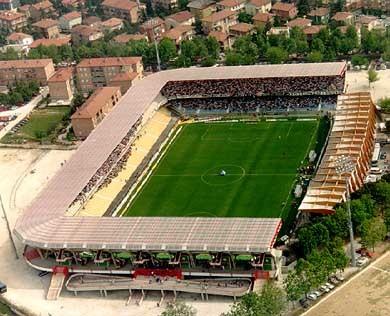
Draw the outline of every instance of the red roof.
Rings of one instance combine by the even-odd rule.
[[[18,41],[22,40],[26,38],[32,38],[32,36],[31,35],[19,32],[15,32],[11,34],[7,37],[8,42],[9,41]]]
[[[130,10],[136,7],[137,7],[137,3],[132,1],[126,0],[106,0],[101,4],[104,6],[106,6],[123,10]]]
[[[32,25],[36,27],[44,29],[56,26],[58,25],[58,21],[51,19],[43,19],[33,24]]]
[[[228,37],[229,36],[225,33],[220,31],[211,31],[208,36],[210,37],[214,37],[218,42],[222,43],[226,41]]]
[[[276,2],[272,7],[272,10],[283,11],[288,12],[296,7],[295,6],[295,5],[291,3]]]
[[[96,67],[122,66],[128,65],[132,65],[136,64],[142,60],[142,57],[108,57],[104,58],[95,58],[83,59],[77,66],[77,68]]]
[[[49,84],[51,82],[63,82],[68,80],[72,77],[73,73],[73,69],[71,67],[67,67],[65,68],[61,68],[53,74],[53,76],[48,80]]]
[[[76,11],[72,11],[72,12],[66,14],[62,16],[62,18],[69,21],[75,19],[76,19],[81,17],[81,13]]]
[[[39,2],[32,5],[35,9],[40,10],[48,9],[49,8],[53,7],[53,5],[50,1],[46,0],[45,1]]]
[[[71,38],[68,36],[66,37],[52,39],[48,39],[44,38],[38,39],[31,43],[29,47],[32,48],[36,48],[41,45],[44,46],[51,46],[53,45],[59,47],[65,45],[69,45]]]
[[[52,64],[52,59],[31,59],[27,60],[14,60],[0,61],[0,69],[19,68],[35,68],[46,67],[47,65]]]
[[[172,19],[179,23],[182,23],[187,21],[195,17],[193,15],[191,12],[187,11],[182,11],[177,13],[176,13],[169,16],[165,19]]]
[[[113,38],[114,41],[118,43],[126,43],[130,41],[145,40],[147,41],[148,40],[146,35],[140,34],[119,34]]]
[[[273,14],[267,13],[258,12],[253,18],[253,21],[257,21],[265,23],[271,20],[274,16]]]
[[[213,14],[202,19],[202,21],[210,22],[213,23],[225,19],[234,15],[236,15],[236,12],[226,9],[221,11],[220,11],[213,13]]]
[[[297,18],[288,22],[287,25],[288,26],[292,28],[293,27],[301,27],[310,26],[312,22],[310,19],[302,18]]]
[[[337,12],[332,18],[333,20],[342,22],[343,21],[349,18],[353,17],[353,14],[349,12]]]
[[[0,11],[0,20],[11,21],[19,19],[24,17],[26,16],[22,13],[11,11]]]
[[[271,0],[252,0],[248,2],[250,3],[250,4],[254,6],[259,8],[260,7],[264,6],[271,3]]]

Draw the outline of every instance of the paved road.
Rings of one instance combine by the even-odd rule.
[[[0,139],[5,136],[8,132],[22,120],[35,108],[42,99],[42,98],[46,97],[49,91],[48,92],[48,87],[44,87],[43,92],[36,97],[31,100],[28,104],[17,109],[12,111],[0,112],[1,116],[12,115],[17,115],[16,119],[12,121],[0,131]]]

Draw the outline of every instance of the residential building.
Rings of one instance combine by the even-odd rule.
[[[121,96],[120,87],[102,87],[95,90],[94,92],[81,107],[77,109],[75,113],[71,117],[71,123],[76,137],[83,139],[87,138],[88,136],[99,123],[107,116],[114,106],[118,103]]]
[[[188,3],[187,8],[189,8],[191,13],[195,16],[196,19],[201,20],[206,17],[209,16],[216,11],[216,2],[212,0],[195,0]]]
[[[230,27],[229,32],[230,35],[234,37],[237,37],[249,35],[254,31],[254,26],[253,24],[243,23],[238,23]]]
[[[246,13],[251,15],[254,16],[258,13],[265,13],[270,12],[272,7],[272,3],[271,0],[251,0],[245,4],[245,9]]]
[[[62,0],[61,3],[63,6],[69,9],[71,9],[80,8],[84,6],[85,2],[84,0]]]
[[[7,43],[10,44],[15,44],[24,46],[28,46],[33,42],[33,38],[31,35],[23,33],[15,32],[13,33],[11,33],[7,38]]]
[[[48,80],[55,72],[53,63],[51,59],[36,59],[32,60],[18,60],[0,61],[0,86],[5,86],[12,85],[20,81],[37,81],[41,85],[46,85]]]
[[[110,18],[109,20],[103,21],[101,25],[104,31],[106,31],[111,32],[116,30],[120,30],[123,28],[124,24],[123,25],[123,20],[118,18]]]
[[[213,13],[213,14],[202,19],[202,25],[204,33],[207,34],[211,32],[212,31],[219,31],[227,33],[229,32],[229,28],[233,25],[237,24],[237,13],[233,11],[229,10],[222,10],[224,11],[220,11]]]
[[[362,26],[366,28],[370,31],[381,24],[378,18],[374,16],[364,15],[363,15],[358,18],[357,22],[359,22]]]
[[[38,32],[44,37],[49,39],[58,38],[60,35],[58,24],[58,21],[50,19],[43,19],[33,24],[33,26],[36,30]]]
[[[253,23],[256,27],[263,26],[268,25],[266,24],[272,25],[274,20],[274,15],[270,13],[263,13],[259,12],[252,18],[253,22]]]
[[[6,30],[10,32],[21,30],[23,28],[27,25],[27,20],[25,15],[21,13],[12,11],[0,11],[0,29],[2,29]]]
[[[27,19],[31,17],[30,12],[31,5],[30,4],[26,4],[26,5],[21,6],[18,8],[18,12],[19,12],[25,15]]]
[[[174,14],[167,16],[165,19],[166,28],[168,29],[173,28],[180,25],[191,25],[195,24],[195,18],[193,14],[191,12],[187,11],[181,11]]]
[[[344,4],[345,9],[349,11],[352,11],[362,9],[363,5],[363,0],[346,0]],[[377,0],[370,0],[370,2],[377,2]]]
[[[230,40],[228,34],[225,33],[220,31],[212,31],[207,35],[210,37],[214,37],[220,45],[221,51],[225,51],[225,50],[230,48]]]
[[[102,21],[99,17],[95,16],[88,16],[84,18],[83,17],[82,24],[85,25],[96,28],[100,28],[101,26]]]
[[[312,25],[312,20],[304,18],[295,18],[297,19],[290,20],[286,25],[291,28],[296,27],[301,28],[301,29]]]
[[[130,23],[134,23],[138,22],[139,16],[139,9],[137,3],[129,0],[104,0],[102,3],[102,7],[104,14],[108,17],[114,17],[129,21]]]
[[[98,40],[104,37],[104,35],[102,31],[97,28],[88,26],[86,25],[78,25],[74,27],[73,27],[71,31],[71,38],[73,43],[77,45],[81,43],[86,43]]]
[[[34,21],[38,21],[42,19],[50,17],[54,18],[58,15],[53,5],[50,1],[46,0],[30,5],[30,13],[31,17]]]
[[[217,10],[221,11],[224,10],[229,10],[237,12],[241,12],[244,11],[245,7],[245,0],[223,0],[219,2],[218,2],[216,6],[217,6]]]
[[[292,19],[296,17],[298,13],[297,7],[292,3],[276,2],[272,7],[272,13],[280,18],[281,20],[286,21]]]
[[[82,23],[82,18],[81,13],[76,11],[73,11],[63,15],[59,18],[59,23],[60,29],[64,32],[65,32],[69,33],[74,26],[81,25]]]
[[[20,4],[19,0],[0,0],[0,11],[3,10],[9,11],[13,11],[17,10],[17,9],[20,5]]]
[[[177,8],[178,6],[178,0],[153,0],[152,3],[153,6],[156,7],[161,7],[167,10],[171,10]]]
[[[127,91],[132,85],[133,81],[138,77],[137,73],[133,72],[123,72],[119,73],[110,80],[109,85],[110,86],[120,87],[121,94],[124,95]]]
[[[340,25],[351,25],[353,24],[355,19],[353,14],[349,12],[337,12],[331,19]]]
[[[160,40],[162,35],[165,31],[165,25],[164,21],[160,18],[159,17],[155,17],[144,22],[140,27],[140,32],[143,34],[147,35],[148,38],[150,42],[154,42],[156,40]]]
[[[322,29],[326,27],[325,25],[310,25],[312,26],[305,27],[303,30],[303,31],[306,36],[308,41],[311,41],[313,37],[314,36],[320,32],[321,30]]]
[[[143,40],[148,41],[148,37],[146,35],[142,34],[119,34],[113,38],[113,41],[117,43],[121,43],[124,44],[130,41],[136,41]]]
[[[109,57],[107,58],[98,58],[84,59],[78,64],[76,68],[79,87],[84,93],[95,89],[96,87],[107,86],[112,79],[119,73],[126,72],[133,72],[137,74],[137,78],[141,78],[143,74],[142,57]]]
[[[70,36],[66,36],[64,37],[52,39],[45,39],[47,38],[38,39],[34,41],[30,44],[30,49],[36,48],[41,45],[44,46],[48,47],[49,46],[54,46],[58,47],[68,45],[70,45],[71,38]]]
[[[193,26],[189,25],[179,25],[162,34],[162,37],[165,38],[171,39],[178,47],[182,41],[187,40],[191,40],[195,34],[195,32]]]
[[[66,68],[61,68],[55,72],[53,76],[49,78],[48,83],[50,98],[54,103],[61,100],[61,101],[70,102],[73,98],[74,87],[73,74],[73,70],[70,66]]]
[[[330,16],[330,14],[329,9],[325,7],[320,7],[322,8],[318,8],[311,10],[308,14],[308,18],[310,18],[314,24],[327,24],[329,20]]]
[[[369,9],[380,10],[386,13],[390,13],[390,1],[388,0],[362,0],[362,8],[367,9]]]
[[[291,36],[290,35],[290,28],[288,27],[272,27],[267,33],[267,35],[285,35],[287,37]]]

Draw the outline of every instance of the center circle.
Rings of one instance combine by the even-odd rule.
[[[245,169],[238,165],[227,164],[223,165],[219,165],[211,168],[206,171],[206,172],[202,174],[201,179],[205,184],[216,186],[221,186],[231,184],[240,181],[245,175]]]

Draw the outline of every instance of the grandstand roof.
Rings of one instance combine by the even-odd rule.
[[[136,247],[145,247],[159,250],[163,247],[185,247],[189,250],[197,250],[202,248],[225,249],[236,251],[267,251],[272,245],[280,223],[280,219],[210,218],[143,218],[125,217],[121,218],[105,217],[76,217],[66,216],[67,209],[110,154],[154,100],[158,97],[162,88],[168,81],[248,78],[300,76],[332,76],[344,74],[346,63],[336,63],[222,67],[200,68],[187,68],[164,71],[148,76],[142,80],[136,81],[110,113],[92,132],[68,161],[49,182],[16,223],[15,231],[24,243],[32,246],[45,247],[89,248],[93,249],[102,247],[132,249]]]
[[[306,194],[299,208],[301,211],[326,214],[333,213],[335,206],[345,200],[346,194],[346,181],[348,181],[348,187],[352,192],[358,189],[363,185],[364,179],[369,169],[374,143],[375,121],[375,107],[373,103],[369,92],[347,94],[339,97],[336,114],[325,152],[315,176],[311,181]],[[355,168],[351,175],[341,175],[336,172],[336,165],[335,161],[342,155],[349,156],[355,164]]]

